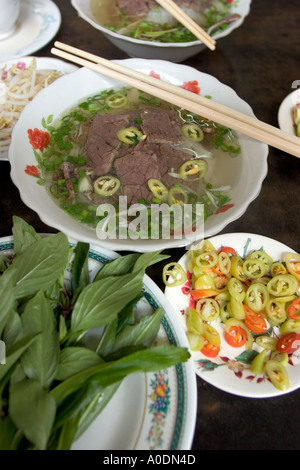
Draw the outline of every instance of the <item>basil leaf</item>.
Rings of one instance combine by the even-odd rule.
[[[88,264],[89,244],[81,242],[77,242],[76,250],[72,266],[71,282],[72,292],[74,292],[80,287],[85,287],[89,283]]]
[[[98,328],[105,325],[114,319],[122,309],[124,305],[128,303],[141,291],[142,287],[143,272],[139,272],[134,274],[126,274],[121,277],[109,277],[89,284],[80,294],[77,299],[74,309],[72,313],[70,330],[74,338],[74,332],[77,334],[81,332],[85,332],[92,328]]]
[[[6,364],[0,366],[0,382],[9,371],[11,367],[15,364],[24,352],[36,338],[41,332],[36,332],[36,333],[23,337],[16,342],[16,343],[12,345],[10,349],[6,351]]]
[[[19,316],[18,312],[13,310],[10,315],[9,319],[4,329],[2,337],[7,349],[8,349],[21,337],[22,333],[22,327],[20,315]]]
[[[140,345],[141,346],[148,347],[152,344],[158,333],[164,313],[163,309],[159,308],[154,314],[142,317],[138,323],[134,325],[125,325],[121,332],[117,335],[113,344],[111,347],[101,351],[101,355],[107,360],[111,360],[112,356],[115,359],[121,356],[127,348]],[[121,354],[115,354],[120,350]]]
[[[51,383],[55,376],[58,366],[60,350],[59,339],[55,317],[49,301],[45,298],[44,293],[40,290],[27,304],[21,318],[24,333],[30,334],[34,331],[41,331],[41,333],[31,345],[27,349],[21,357],[21,364],[27,377],[33,379],[38,380],[44,388],[48,387]]]
[[[165,369],[182,362],[185,362],[190,356],[188,349],[169,345],[163,345],[141,350],[115,361],[108,362],[91,367],[80,372],[62,382],[50,391],[57,402],[77,390],[91,379],[97,382],[99,386],[108,386],[121,380],[129,374],[139,372],[153,372],[161,369]]]
[[[4,274],[1,275],[0,280],[0,338],[4,328],[14,307],[13,286],[13,280],[14,272],[6,270]]]
[[[108,262],[101,267],[93,280],[96,281],[111,276],[118,276],[129,273],[133,267],[140,255],[137,253],[133,253],[135,254],[130,254],[119,257],[113,260]]]
[[[14,439],[15,434],[17,430],[14,424],[9,416],[4,417],[6,418],[0,420],[0,451],[5,450],[15,450],[13,449],[12,448],[12,443]]]
[[[22,252],[27,249],[30,245],[42,237],[38,234],[37,234],[34,228],[21,218],[13,215],[13,224],[12,231],[14,243],[14,254],[18,254]]]
[[[69,258],[69,246],[67,238],[64,234],[59,233],[53,236],[43,238],[33,243],[22,253],[15,257],[11,265],[6,271],[14,270],[14,283],[15,281],[14,294],[15,298],[18,299],[35,294],[38,290],[44,290],[52,286],[57,279],[66,268]]]
[[[95,352],[85,347],[75,346],[77,347],[65,347],[61,352],[60,356],[60,360],[55,378],[55,379],[60,381],[64,380],[73,375],[85,369],[95,365],[103,362],[99,355]]]
[[[54,421],[56,412],[56,405],[53,396],[45,391],[42,386],[37,380],[25,379],[21,381],[11,383],[9,391],[9,415],[14,423],[23,433],[28,440],[35,445],[38,450],[45,450],[47,446],[48,441]]]

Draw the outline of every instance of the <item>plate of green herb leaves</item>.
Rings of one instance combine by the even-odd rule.
[[[0,450],[67,450],[71,449],[94,450],[139,450],[190,449],[193,440],[196,412],[196,380],[185,335],[169,303],[157,286],[144,272],[147,267],[166,258],[159,252],[119,256],[115,253],[84,243],[70,240],[61,232],[51,235],[40,235],[21,218],[14,217],[12,236],[0,239],[0,397],[1,401]]]

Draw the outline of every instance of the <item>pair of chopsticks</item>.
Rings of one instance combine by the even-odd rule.
[[[179,87],[116,63],[68,45],[59,42],[55,42],[55,47],[50,51],[55,55],[119,81],[131,87],[139,89],[148,93],[151,95],[218,123],[285,152],[300,158],[300,142],[299,138],[282,131],[275,127],[212,100],[196,94]]]
[[[211,50],[215,50],[216,41],[202,28],[183,11],[173,0],[156,0],[156,2],[168,12],[191,32]]]

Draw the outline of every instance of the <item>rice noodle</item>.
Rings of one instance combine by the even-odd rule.
[[[39,91],[50,84],[62,75],[61,71],[51,70],[37,70],[36,58],[33,58],[26,69],[25,62],[20,62],[7,69],[5,65],[0,71],[0,152],[7,152],[11,141],[11,132],[25,106],[30,102]]]

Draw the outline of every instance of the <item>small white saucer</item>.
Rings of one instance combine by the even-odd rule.
[[[59,8],[50,0],[22,0],[20,14],[15,32],[9,37],[0,41],[0,60],[2,61],[10,59],[29,55],[45,46],[56,34],[61,24],[61,14]]]
[[[298,87],[285,98],[282,102],[279,108],[278,113],[278,123],[280,128],[284,131],[291,134],[295,134],[295,129],[293,119],[293,109],[296,104],[300,103],[300,87]]]

